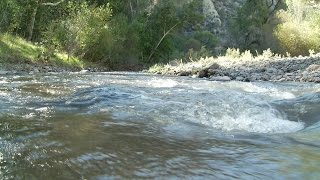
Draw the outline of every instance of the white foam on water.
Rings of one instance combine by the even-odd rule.
[[[242,83],[237,85],[240,85],[242,89],[246,92],[255,93],[265,94],[271,97],[283,99],[292,99],[297,97],[292,93],[284,90],[274,87],[271,86],[271,85],[267,87],[262,87],[252,83]]]
[[[6,92],[0,92],[0,96],[8,96],[8,93]]]
[[[229,90],[228,84],[216,84],[209,86],[203,86],[210,90],[196,90],[192,87],[192,91],[178,91],[169,88],[164,91],[168,93],[154,93],[146,98],[140,98],[137,104],[142,103],[143,107],[147,107],[153,111],[144,112],[143,108],[140,112],[137,105],[137,111],[158,121],[170,123],[174,123],[180,121],[185,121],[200,124],[224,131],[241,131],[257,133],[290,133],[300,131],[305,127],[303,122],[290,121],[282,112],[271,105],[269,103],[275,100],[295,97],[288,91],[282,92],[277,88],[266,88],[253,85],[249,85],[251,88],[250,92],[244,91],[243,86],[233,87]],[[178,83],[172,80],[154,80],[149,82],[154,87],[172,87]],[[168,84],[162,83],[167,81]],[[184,85],[178,84],[182,87]]]
[[[51,109],[48,107],[43,107],[35,109],[36,111],[43,112],[47,112]]]
[[[227,108],[221,108],[221,112],[210,113],[210,111],[206,112],[203,112],[203,109],[198,112],[196,116],[192,115],[188,113],[190,121],[212,127],[216,129],[220,129],[224,131],[242,131],[258,133],[272,133],[270,134],[279,133],[289,133],[296,132],[300,130],[304,129],[304,122],[297,122],[288,120],[288,119],[276,110],[270,107],[253,107],[248,109],[237,110],[233,111]]]
[[[297,97],[292,93],[288,92],[274,91],[275,92],[271,92],[269,95],[273,97],[285,99],[293,99]]]
[[[178,85],[178,82],[175,81],[170,79],[155,79],[148,82],[148,84],[149,86],[157,88],[162,88],[166,87],[169,88],[174,87]]]
[[[29,119],[30,119],[36,116],[36,114],[34,113],[29,113],[27,114],[22,116],[22,118]]]
[[[244,83],[246,84],[242,84],[243,89],[247,92],[251,92],[262,93],[268,92],[270,89],[262,87],[260,87],[251,83]]]
[[[212,121],[210,121],[206,124],[213,126],[212,127],[228,131],[238,130],[243,131],[259,133],[289,133],[296,132],[303,129],[305,125],[301,122],[295,122],[284,119],[277,117],[270,113],[261,113],[263,114],[252,115],[242,114],[235,118],[233,117],[228,116],[224,116],[220,119]]]

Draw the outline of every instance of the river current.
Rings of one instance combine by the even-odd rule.
[[[235,82],[216,82],[205,80],[180,77],[157,76],[139,73],[70,73],[66,74],[18,75],[0,77],[0,179],[170,179],[316,179],[320,179],[320,84],[307,83]]]

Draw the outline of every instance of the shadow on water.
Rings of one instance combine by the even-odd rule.
[[[274,105],[284,113],[285,113],[289,120],[294,121],[300,121],[304,122],[306,127],[312,126],[313,125],[320,121],[320,92],[316,93],[308,94],[292,99],[281,100],[279,101],[273,102]]]

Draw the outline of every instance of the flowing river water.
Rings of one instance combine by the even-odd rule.
[[[320,84],[303,83],[239,82],[214,82],[205,80],[179,77],[166,77],[135,73],[71,73],[67,74],[19,75],[0,77],[0,179],[172,179],[259,179],[320,179]]]

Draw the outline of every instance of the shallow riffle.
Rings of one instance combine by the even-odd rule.
[[[185,77],[154,76],[149,74],[120,72],[122,73],[79,73],[20,75],[8,75],[0,77],[0,179],[126,179],[157,178],[164,179],[185,178],[254,179],[258,178],[291,179],[315,179],[319,176],[320,148],[320,85],[315,83],[230,82],[216,82]]]

